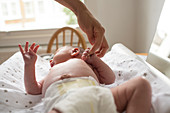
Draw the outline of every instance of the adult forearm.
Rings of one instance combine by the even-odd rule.
[[[79,0],[54,0],[61,4],[73,11],[75,14],[76,15],[77,15],[81,12],[85,10],[88,11],[88,10],[84,4]]]
[[[29,65],[25,64],[25,71],[24,78],[25,88],[27,92],[27,93],[35,95],[37,94],[41,94],[41,88],[40,84],[38,84],[37,80],[36,82],[35,69],[35,65]]]

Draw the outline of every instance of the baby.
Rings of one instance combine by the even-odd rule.
[[[35,43],[32,44],[28,51],[28,42],[26,42],[25,49],[24,51],[20,44],[19,47],[24,59],[25,65],[24,79],[26,91],[30,94],[36,95],[41,93],[44,97],[45,108],[44,112],[55,113],[90,113],[92,112],[97,113],[101,112],[110,113],[114,113],[126,111],[130,113],[149,113],[151,104],[151,91],[149,83],[145,79],[141,78],[136,78],[129,81],[115,88],[110,89],[99,87],[99,83],[106,84],[110,84],[114,82],[115,78],[114,72],[99,58],[94,54],[89,56],[89,49],[83,50],[80,48],[68,46],[65,46],[57,50],[51,63],[51,68],[49,74],[42,80],[38,82],[36,81],[35,70],[35,64],[37,57],[36,53],[40,45],[35,46]],[[140,92],[146,92],[143,94]]]

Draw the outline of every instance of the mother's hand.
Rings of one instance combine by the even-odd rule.
[[[78,23],[81,29],[87,34],[89,41],[92,45],[92,47],[90,51],[90,54],[93,54],[95,52],[99,57],[103,57],[107,51],[109,47],[104,35],[105,30],[104,29],[101,24],[97,21],[86,7],[80,0],[54,0],[56,1],[70,9],[75,13],[77,17]]]
[[[92,53],[96,52],[96,55],[100,57],[103,57],[107,51],[109,47],[107,42],[105,36],[104,37],[105,29],[103,27],[93,16],[87,9],[86,9],[81,10],[83,11],[79,10],[79,14],[78,12],[77,15],[78,23],[81,29],[87,34],[89,41],[92,45],[92,47],[90,51],[90,54],[94,54]]]

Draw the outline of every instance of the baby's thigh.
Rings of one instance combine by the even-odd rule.
[[[55,109],[54,109],[49,112],[47,113],[63,113]]]
[[[148,84],[149,85],[146,80],[140,77],[135,77],[137,78],[134,78],[128,81],[121,85],[114,88],[111,88],[111,91],[115,101],[115,103],[117,107],[117,111],[122,112],[125,110],[133,94],[136,90],[140,90],[141,89],[145,87],[143,86],[148,86],[149,88]]]

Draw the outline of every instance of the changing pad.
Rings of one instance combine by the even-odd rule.
[[[169,86],[161,79],[154,74],[147,65],[135,57],[130,57],[132,56],[128,54],[122,49],[116,45],[115,44],[112,48],[102,59],[105,63],[109,65],[114,72],[116,77],[115,83],[108,85],[102,85],[105,87],[115,87],[134,77],[138,76],[142,76],[146,77],[149,81],[151,85],[152,89],[152,113],[169,113],[170,109],[170,86]],[[24,86],[24,82],[23,78],[24,74],[24,66],[23,59],[20,52],[17,52],[10,58],[2,64],[0,66],[0,99],[0,112],[3,113],[40,113],[43,108],[43,103],[41,100],[41,95],[30,95],[26,93]],[[43,77],[48,74],[50,67],[49,61],[45,60],[38,56],[38,58],[36,64],[36,74],[37,80],[39,80]]]

